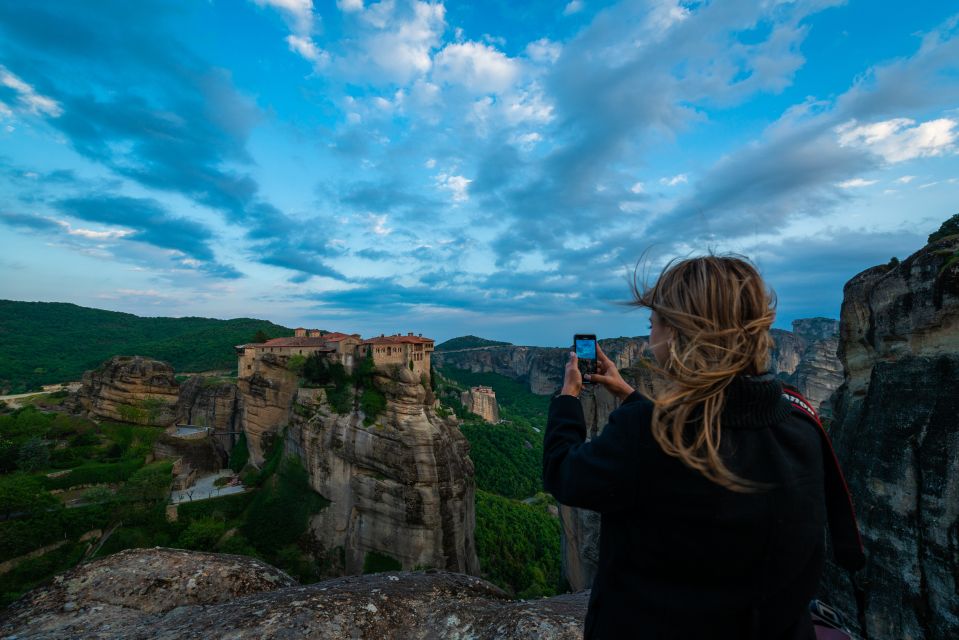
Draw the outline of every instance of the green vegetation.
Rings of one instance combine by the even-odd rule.
[[[364,414],[364,425],[369,426],[373,424],[378,416],[385,410],[387,402],[384,394],[374,387],[371,386],[364,389],[360,398],[360,407]]]
[[[229,460],[229,466],[235,473],[239,473],[247,464],[249,459],[249,451],[245,432],[241,432],[230,453]]]
[[[955,235],[959,235],[959,212],[942,223],[938,231],[931,234],[928,238],[928,242],[931,243],[945,237]]]
[[[0,416],[0,442],[6,473],[0,476],[0,561],[15,559],[42,548],[58,545],[37,558],[25,559],[12,571],[0,576],[0,606],[4,606],[55,573],[71,568],[95,547],[78,539],[92,530],[112,531],[96,555],[101,556],[136,547],[170,546],[259,556],[306,583],[322,576],[322,567],[310,558],[309,518],[329,503],[311,489],[307,473],[296,458],[284,458],[282,435],[263,442],[268,454],[260,471],[248,466],[245,440],[240,438],[230,460],[238,468],[247,467],[246,477],[256,487],[248,492],[177,505],[178,521],[168,521],[166,511],[172,479],[172,461],[164,460],[145,465],[146,454],[162,430],[126,424],[96,424],[27,408]],[[45,468],[18,468],[18,454],[24,444],[34,445],[39,441],[52,453]],[[80,500],[67,509],[66,500]],[[80,485],[94,485],[86,489],[74,489]]]
[[[377,573],[391,571],[398,571],[402,569],[402,565],[400,561],[386,554],[375,551],[368,551],[364,557],[363,574]]]
[[[443,369],[434,379],[437,396],[463,420],[460,428],[471,444],[471,455],[476,471],[476,526],[475,535],[479,560],[485,578],[521,598],[554,595],[564,590],[560,577],[560,522],[547,510],[554,500],[542,493],[542,444],[549,398],[531,393],[523,383],[492,373],[477,373],[456,369]],[[461,391],[480,384],[494,388],[503,424],[491,425],[465,410],[459,399]],[[519,499],[531,499],[534,504],[526,504]]]
[[[477,551],[485,578],[521,598],[530,598],[553,595],[561,591],[560,540],[561,526],[558,519],[548,513],[548,499],[542,499],[537,504],[529,505],[479,490],[476,494],[476,526],[475,535]]]
[[[435,346],[435,351],[445,351],[492,346],[510,346],[511,343],[485,339],[475,336],[469,335],[451,339]]]
[[[231,370],[236,366],[235,345],[249,342],[259,330],[266,336],[289,336],[293,331],[266,321],[245,318],[229,320],[201,318],[146,318],[128,314],[94,309],[63,303],[0,301],[0,325],[4,330],[4,357],[0,359],[0,393],[22,393],[45,384],[79,379],[85,370],[92,369],[115,354],[136,354],[167,361],[178,371]]]

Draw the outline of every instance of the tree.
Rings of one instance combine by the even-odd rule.
[[[270,339],[268,335],[261,329],[256,331],[256,333],[252,341],[254,343],[261,343],[265,342]]]
[[[40,470],[49,466],[50,460],[50,455],[49,450],[45,443],[38,437],[32,437],[20,446],[17,465],[21,469],[28,472],[32,472]]]
[[[935,232],[928,237],[928,242],[931,243],[945,237],[959,234],[959,212],[944,222],[943,222],[938,231]]]

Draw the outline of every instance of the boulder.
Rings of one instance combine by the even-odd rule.
[[[76,568],[54,579],[51,584],[29,593],[0,614],[0,635],[19,638],[179,639],[184,638],[322,638],[333,640],[362,638],[571,640],[581,638],[588,596],[587,592],[532,601],[511,601],[500,589],[476,577],[440,571],[399,572],[341,578],[300,587],[282,572],[253,558],[157,548],[125,551]]]

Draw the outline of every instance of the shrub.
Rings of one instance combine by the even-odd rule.
[[[348,385],[344,385],[336,387],[327,391],[327,399],[330,406],[334,412],[340,415],[350,414],[353,410],[353,389]]]
[[[928,242],[931,243],[942,238],[953,235],[959,234],[959,212],[942,223],[938,231],[931,234],[928,238]]]
[[[201,519],[192,521],[189,525],[181,534],[178,541],[179,546],[184,548],[205,551],[212,551],[227,529],[223,520],[210,517],[206,517]]]
[[[236,442],[231,451],[229,459],[229,466],[235,473],[239,473],[246,465],[249,459],[249,451],[245,432],[241,432]]]
[[[90,484],[119,483],[131,478],[143,465],[143,459],[133,459],[114,463],[90,463],[74,468],[67,474],[53,478],[43,478],[42,482],[47,489],[66,489],[74,486]]]
[[[298,355],[294,355],[289,357],[286,365],[287,369],[298,376],[302,376],[304,371],[304,366],[307,360],[306,356]]]
[[[367,427],[372,424],[378,416],[382,413],[386,406],[386,399],[382,392],[372,387],[367,387],[362,393],[360,400],[360,407],[364,414],[364,423]]]
[[[34,472],[49,466],[50,460],[50,452],[46,444],[39,438],[34,436],[21,445],[18,453],[17,462],[17,466],[21,469],[28,472]]]

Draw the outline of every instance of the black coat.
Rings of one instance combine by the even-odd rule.
[[[601,512],[599,565],[593,585],[585,627],[585,638],[689,639],[732,638],[772,640],[805,640],[815,638],[807,607],[814,596],[823,565],[825,515],[821,443],[818,433],[807,421],[792,414],[778,382],[770,376],[740,377],[729,387],[722,419],[721,455],[727,466],[741,477],[774,485],[773,489],[757,493],[736,493],[717,485],[662,451],[650,433],[652,403],[635,392],[612,415],[599,436],[585,442],[586,428],[581,402],[573,396],[558,396],[551,402],[544,446],[544,486],[560,503]]]

